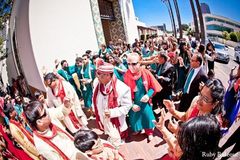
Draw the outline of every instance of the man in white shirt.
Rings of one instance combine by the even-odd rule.
[[[126,138],[128,135],[128,127],[126,121],[126,116],[132,106],[132,104],[130,88],[125,84],[114,76],[113,73],[114,66],[108,63],[103,63],[105,64],[101,65],[97,68],[97,76],[98,80],[95,84],[93,94],[93,104],[96,116],[96,120],[100,128],[100,129],[104,130],[106,134],[107,134],[111,137],[114,133],[114,127],[118,130],[120,135],[122,139]]]
[[[88,157],[83,153],[77,150],[74,145],[73,138],[71,135],[57,126],[51,123],[51,120],[49,115],[46,110],[40,102],[36,101],[35,101],[27,105],[25,109],[25,114],[27,119],[33,130],[34,143],[40,155],[49,160],[83,160],[88,159]],[[63,102],[63,104],[66,110],[70,108],[71,104],[69,99],[65,98]]]
[[[62,105],[63,103],[64,98],[66,98],[70,100],[71,106],[71,111],[69,115],[65,116],[63,122],[66,127],[72,134],[76,133],[79,129],[84,128],[86,128],[87,123],[88,125],[87,119],[83,111],[82,110],[81,105],[75,90],[74,89],[71,85],[71,84],[63,80],[57,78],[55,74],[53,73],[49,73],[44,77],[44,81],[47,87],[47,103],[48,107],[58,107]]]

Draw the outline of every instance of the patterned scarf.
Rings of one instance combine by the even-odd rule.
[[[137,91],[136,86],[136,80],[138,80],[141,76],[142,78],[143,84],[146,92],[148,92],[149,89],[153,89],[154,90],[154,94],[161,91],[159,90],[163,89],[162,88],[158,82],[155,78],[151,73],[149,70],[141,68],[139,72],[140,73],[134,74],[130,72],[132,71],[128,70],[125,74],[124,77],[124,81],[131,89],[131,94],[133,101],[134,99],[134,92],[136,92]]]

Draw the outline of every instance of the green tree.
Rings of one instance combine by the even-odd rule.
[[[187,31],[189,28],[190,27],[186,24],[182,24],[182,29],[185,31]]]
[[[230,40],[230,36],[228,32],[226,31],[225,30],[222,34],[224,39],[229,40]]]
[[[12,7],[13,3],[13,0],[5,0],[3,3],[1,0],[0,13],[0,28],[2,31],[3,27],[4,29],[5,23],[10,17]]]
[[[240,39],[240,32],[236,32],[237,38],[239,43]]]
[[[189,29],[188,27],[187,32],[188,37],[189,35],[193,36],[194,34],[194,33],[190,27]]]
[[[237,36],[235,32],[231,32],[229,36],[230,36],[231,41],[237,42],[238,40]]]

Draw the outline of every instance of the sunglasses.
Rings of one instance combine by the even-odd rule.
[[[56,80],[50,80],[50,82],[46,85],[51,86],[52,84],[52,83]]]
[[[126,63],[130,66],[131,65],[134,66],[135,66],[139,63],[137,62],[135,63]]]
[[[93,146],[92,149],[92,150],[99,149],[102,145],[101,139],[99,137]]]
[[[44,110],[44,114],[41,116],[37,118],[40,119],[41,119],[47,116],[48,114],[46,110]]]

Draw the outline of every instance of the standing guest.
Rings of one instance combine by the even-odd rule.
[[[122,55],[122,51],[120,47],[116,47],[113,51],[113,55],[114,54],[119,57]],[[110,55],[111,55],[111,54],[110,53]]]
[[[169,62],[168,61],[168,57],[164,52],[160,52],[160,53],[158,56],[159,61],[159,65],[156,72],[156,78],[161,86],[162,86],[162,90],[155,95],[152,99],[153,105],[153,110],[158,109],[159,106],[160,108],[165,107],[163,104],[163,99],[170,99],[170,97],[172,94],[172,87],[174,72],[174,66]],[[158,117],[160,116],[154,115]]]
[[[15,97],[16,95],[20,95],[20,90],[19,86],[21,86],[17,83],[19,82],[13,78],[12,79],[12,89],[11,87],[12,90],[11,97]]]
[[[73,142],[73,137],[65,131],[60,128],[57,126],[51,123],[51,118],[48,114],[46,110],[40,102],[34,101],[29,104],[26,107],[24,111],[27,119],[34,131],[33,133],[34,143],[38,151],[42,156],[48,160],[54,160],[58,159],[69,160],[83,160],[88,159],[87,156],[76,149]],[[63,103],[64,107],[67,109],[71,108],[72,104],[68,98],[64,98]]]
[[[149,47],[149,51],[148,54],[150,59],[153,59],[158,56],[158,54],[156,50],[154,50],[154,45],[152,45]],[[157,68],[157,63],[153,63],[151,64],[150,65],[150,71],[153,73],[155,73]]]
[[[111,135],[111,130],[108,130],[107,125],[107,124],[110,119],[110,123],[117,128],[122,139],[123,139],[127,138],[128,134],[128,127],[126,121],[126,116],[128,113],[132,105],[130,88],[125,84],[121,81],[116,78],[113,74],[113,65],[107,63],[103,63],[105,64],[99,66],[97,69],[97,75],[98,81],[96,82],[96,86],[94,86],[93,103],[96,116],[96,120],[100,128],[101,129],[105,131],[105,133]]]
[[[168,48],[168,52],[172,52],[176,54],[179,54],[177,53],[178,49],[178,44],[176,42],[172,42],[174,43],[171,43],[171,45],[169,49]]]
[[[168,111],[177,119],[183,122],[184,122],[194,117],[198,116],[211,114],[216,116],[219,120],[219,121],[222,126],[222,122],[223,118],[222,117],[224,113],[223,101],[224,93],[225,95],[225,90],[223,85],[221,81],[217,79],[213,79],[215,80],[209,80],[202,86],[200,91],[199,96],[196,96],[191,103],[191,105],[187,111],[185,112],[181,112],[175,109],[175,107],[174,103],[169,100],[164,100],[164,103]],[[172,125],[172,129],[171,130],[176,133],[177,127],[175,124],[174,128],[176,128],[174,130]],[[170,125],[173,123],[169,123]]]
[[[82,91],[83,95],[84,103],[85,108],[87,108],[87,111],[90,112],[91,116],[93,114],[92,107],[92,100],[93,88],[92,83],[95,78],[95,72],[96,68],[95,67],[91,62],[89,59],[90,57],[86,54],[82,56],[83,58],[83,65],[82,67],[80,80],[83,86]]]
[[[211,70],[213,69],[209,70],[207,74],[209,80],[210,79],[214,79],[215,78],[215,74],[213,70]]]
[[[206,82],[207,80],[207,76],[205,72],[202,67],[202,64],[203,60],[201,55],[199,54],[194,54],[191,58],[191,68],[187,76],[184,86],[183,90],[183,94],[181,98],[179,109],[179,111],[186,111],[189,107],[194,97],[198,95],[199,89],[199,84],[202,82]]]
[[[14,108],[18,115],[19,116],[21,116],[23,112],[23,97],[22,97],[18,95],[15,97],[15,101]]]
[[[58,70],[58,74],[62,76],[65,80],[70,82],[71,84],[70,80],[71,81],[72,78],[69,70],[69,66],[67,61],[66,60],[62,60],[61,63],[61,68],[62,69]]]
[[[66,60],[62,60],[61,62],[61,66],[62,68],[56,72],[61,76],[73,86],[75,91],[78,93],[79,98],[81,97],[80,92],[79,94],[78,89],[74,81],[72,74],[73,74],[74,66],[69,66],[67,61]]]
[[[179,52],[180,50],[179,56],[182,57],[183,61],[183,63],[187,69],[189,69],[191,56],[191,51],[189,51],[189,49],[187,47],[186,42],[181,42],[179,46]]]
[[[215,49],[212,43],[210,42],[209,42],[206,47],[206,54],[210,56],[211,57],[216,55]],[[210,59],[212,60],[208,60],[208,67],[209,71],[212,70],[214,71],[214,59]]]
[[[110,48],[108,49],[114,50],[115,47],[113,41],[110,40],[108,45],[107,48]]]
[[[153,136],[153,131],[154,125],[152,121],[153,120],[155,119],[154,116],[152,109],[149,102],[150,99],[153,95],[161,90],[161,87],[153,75],[148,70],[141,68],[139,61],[140,61],[140,56],[136,53],[131,53],[130,55],[129,53],[127,60],[129,68],[124,77],[124,81],[131,89],[131,94],[133,102],[134,103],[131,110],[129,112],[129,121],[131,128],[134,132],[141,132],[143,129],[147,135],[149,140],[152,140]]]
[[[139,42],[137,38],[135,38],[135,42],[132,44],[132,48],[138,47],[137,46]]]
[[[163,51],[167,51],[168,49],[168,42],[165,40],[163,40],[161,46],[161,47]]]
[[[82,110],[80,103],[80,102],[76,93],[72,86],[67,82],[57,78],[55,74],[51,73],[49,73],[44,77],[44,81],[47,87],[47,94],[48,106],[51,107],[59,107],[63,106],[64,98],[66,98],[70,99],[72,105],[71,107],[71,111],[69,115],[64,117],[64,121],[63,119],[64,124],[69,131],[73,134],[81,128],[85,128],[87,124],[87,120],[85,115]]]
[[[107,48],[105,44],[101,44],[100,49],[98,53],[99,57],[105,60],[105,62],[107,58],[107,54],[111,54],[112,52],[113,51],[109,48]]]
[[[123,64],[120,59],[120,58],[113,54],[109,56],[109,63],[111,63],[114,67],[114,74],[119,80],[123,81],[123,77],[125,73],[127,70],[127,69]]]
[[[239,105],[237,102],[239,101],[240,91],[239,93],[240,79],[240,66],[239,64],[236,75],[235,73],[234,75],[233,73],[236,68],[236,66],[233,68],[231,70],[228,83],[229,83],[229,85],[224,98],[224,106],[226,113],[225,118],[227,119],[228,127],[229,127],[232,125],[236,118],[240,108],[239,109]]]
[[[146,42],[145,41],[144,46],[141,51],[142,53],[142,57],[144,58],[149,57],[149,46],[148,48],[149,44],[150,43]]]
[[[4,112],[6,116],[10,119],[9,124],[9,126],[11,134],[13,137],[21,147],[31,158],[35,160],[39,160],[40,159],[40,155],[37,150],[34,144],[32,133],[25,129],[25,124],[22,124],[22,123],[19,119],[15,110],[12,104],[11,103],[7,103],[4,108],[5,108]]]
[[[36,91],[35,90],[34,95],[36,99],[36,101],[38,101],[43,104],[44,108],[50,108],[47,103],[47,101],[44,96],[44,94],[40,91]]]
[[[234,127],[234,128],[238,128],[237,129],[233,132],[234,131],[226,133],[231,135],[230,136],[225,143],[221,146],[219,150],[222,155],[222,156],[220,160],[225,160],[230,159],[230,155],[232,157],[240,157],[236,155],[240,154],[239,153],[240,149],[240,141],[239,137],[240,133],[240,127],[238,122],[238,126],[239,127],[235,126]],[[235,120],[237,124],[237,121],[239,121],[240,116],[240,112],[239,111],[238,116]],[[237,103],[239,109],[240,106],[240,102],[239,99]],[[229,147],[232,147],[233,145],[235,146],[231,149],[230,153],[229,151]],[[227,150],[227,155],[225,152],[226,148]],[[226,136],[227,138],[227,135]]]
[[[202,55],[203,61],[202,66],[203,64],[203,68],[206,74],[207,73],[208,73],[209,70],[208,65],[209,67],[208,62],[210,61],[214,61],[215,54],[211,54],[211,55],[210,57],[207,53],[206,55],[205,46],[206,45],[201,44],[198,49],[198,52]]]
[[[79,98],[80,99],[84,98],[83,97],[83,95],[81,89],[81,85],[80,80],[82,67],[83,59],[81,57],[77,57],[75,60],[75,65],[73,66],[71,66],[71,72],[74,82],[76,86],[76,91]]]

